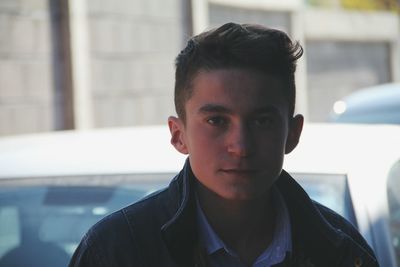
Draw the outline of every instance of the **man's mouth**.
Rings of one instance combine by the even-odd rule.
[[[259,171],[255,169],[237,169],[233,168],[231,169],[222,169],[221,171],[225,173],[232,174],[253,174]]]

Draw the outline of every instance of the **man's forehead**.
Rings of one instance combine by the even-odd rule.
[[[274,74],[265,70],[253,68],[239,67],[218,67],[216,68],[201,68],[195,72],[194,72],[192,77],[192,81],[196,80],[198,77],[206,75],[221,74],[231,74],[242,75],[240,74],[254,76],[255,79],[260,79],[258,78],[262,77],[266,80],[270,80],[279,81],[280,79],[280,75]]]
[[[222,113],[231,114],[235,113],[235,110],[223,104],[208,103],[199,107],[198,112],[201,113]],[[251,111],[254,113],[274,113],[279,112],[279,107],[272,105],[265,104],[265,105],[256,106],[252,106]]]
[[[206,70],[202,69],[195,74],[188,85],[189,97],[195,93],[195,89],[199,87],[221,84],[226,83],[230,83],[234,85],[238,82],[245,80],[250,84],[253,84],[263,88],[265,90],[271,90],[284,91],[284,86],[287,86],[286,83],[280,75],[274,75],[257,70],[237,68],[220,68],[218,69]]]
[[[196,108],[197,112],[222,112],[227,113],[241,105],[254,106],[253,110],[257,110],[257,112],[271,112],[277,109],[281,109],[281,106],[287,106],[287,100],[284,91],[283,84],[278,78],[268,75],[264,75],[259,71],[237,68],[233,69],[229,68],[227,69],[203,70],[196,75],[192,82],[189,94],[186,97],[185,106],[190,102],[196,102]],[[227,106],[228,100],[230,100],[230,104]]]

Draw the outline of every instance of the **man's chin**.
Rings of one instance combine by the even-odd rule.
[[[260,188],[251,189],[247,190],[243,190],[243,188],[240,189],[242,190],[236,190],[225,192],[224,193],[218,195],[226,200],[233,201],[249,201],[256,200],[262,198],[263,198],[268,195],[269,190],[268,188],[264,190],[261,191]]]

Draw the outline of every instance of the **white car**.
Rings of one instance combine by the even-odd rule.
[[[346,123],[395,124],[400,124],[400,83],[387,83],[360,89],[354,92],[342,99],[335,102],[333,106],[330,118],[331,122]]]
[[[65,266],[81,238],[90,226],[109,213],[138,200],[147,194],[167,185],[171,179],[182,167],[186,157],[175,151],[169,141],[169,132],[166,126],[152,126],[88,131],[75,131],[0,138],[0,266],[35,266]],[[318,124],[306,124],[298,148],[286,157],[284,166],[303,186],[312,198],[328,206],[344,216],[356,226],[375,251],[381,266],[395,267],[400,259],[400,126],[382,126]]]

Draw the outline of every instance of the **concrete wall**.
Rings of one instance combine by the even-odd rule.
[[[329,119],[334,102],[353,92],[369,86],[385,83],[398,81],[400,61],[398,61],[400,25],[399,16],[391,12],[369,12],[342,10],[309,9],[305,12],[304,23],[307,70],[308,110],[308,120],[313,121],[325,121]],[[318,25],[314,21],[319,21]]]
[[[50,27],[50,18],[47,0],[0,0],[0,135],[7,135],[17,133],[48,131],[53,129],[53,93],[52,65]]]
[[[71,58],[73,70],[74,103],[76,127],[80,128],[83,123],[87,128],[149,124],[165,124],[168,116],[175,113],[173,103],[174,59],[191,33],[191,25],[187,0],[85,0],[69,0],[72,10],[70,15],[71,35]],[[60,77],[63,68],[59,57],[60,47],[53,47],[63,44],[53,38],[61,37],[54,33],[58,26],[59,15],[51,7],[51,0],[0,0],[0,135],[29,133],[62,129],[63,109],[63,90]],[[77,10],[74,5],[85,6],[84,10]],[[86,100],[82,97],[86,92]],[[82,61],[83,56],[87,61]]]
[[[309,120],[316,121],[326,120],[333,101],[362,86],[400,80],[400,53],[399,18],[392,12],[345,12],[341,10],[317,9],[304,6],[304,0],[192,0],[192,12],[188,0],[68,0],[70,7],[72,80],[74,113],[77,128],[105,127],[150,124],[164,124],[168,116],[175,113],[173,105],[174,59],[184,45],[192,30],[196,33],[228,21],[260,23],[285,30],[304,45],[306,54],[298,65],[297,81],[298,95],[298,111],[305,114]],[[47,131],[61,129],[63,124],[59,122],[65,115],[60,73],[63,66],[60,62],[54,33],[57,14],[50,10],[50,4],[58,0],[0,0],[0,135]],[[352,64],[345,63],[347,58],[352,58]],[[340,62],[340,55],[347,55]]]
[[[307,6],[305,1],[299,0],[283,0],[279,1],[265,0],[193,0],[200,13],[194,16],[194,24],[197,32],[229,21],[258,23],[284,30],[294,39],[300,41],[304,48],[305,54],[299,61],[296,75],[297,91],[297,111],[304,114],[307,121],[327,121],[334,102],[351,93],[364,87],[394,81],[399,81],[400,71],[399,51],[400,47],[400,19],[396,13],[379,11],[371,12],[341,9],[339,2],[335,0],[326,8],[318,8]]]
[[[314,121],[324,121],[328,120],[335,101],[336,101],[359,89],[370,86],[389,82],[391,81],[390,68],[390,54],[389,45],[384,42],[343,42],[321,41],[311,41],[307,43],[307,57],[309,109],[309,120]]]
[[[91,82],[93,101],[93,113],[94,127],[100,127],[166,123],[167,117],[175,113],[173,103],[174,65],[174,59],[184,45],[185,19],[181,0],[151,0],[141,1],[123,0],[113,1],[91,0],[88,4],[89,54],[91,73]]]
[[[267,11],[256,9],[247,9],[243,8],[220,5],[211,3],[209,6],[209,23],[211,27],[219,26],[229,21],[240,23],[254,23],[258,24],[267,25],[270,27],[279,29],[290,33],[291,31],[290,14],[287,12]]]

